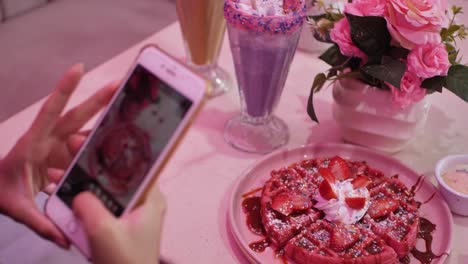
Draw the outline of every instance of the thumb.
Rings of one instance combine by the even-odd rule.
[[[96,237],[99,237],[99,234],[106,231],[109,227],[113,226],[112,221],[113,223],[116,219],[95,195],[89,192],[85,192],[80,194],[74,199],[73,204],[73,210],[77,218],[79,219],[87,234],[89,239],[92,240]]]
[[[144,206],[146,211],[151,215],[157,215],[161,218],[162,218],[166,210],[166,202],[165,198],[161,192],[159,187],[155,182],[150,188],[148,191],[147,197],[146,197]]]

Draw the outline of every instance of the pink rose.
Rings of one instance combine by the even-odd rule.
[[[387,8],[388,12],[386,16],[387,26],[393,38],[401,44],[404,48],[411,49],[415,46],[430,43],[440,43],[441,41],[440,32],[443,27],[447,27],[449,20],[445,13],[448,5],[447,0],[388,0],[388,4]]]
[[[422,88],[421,87],[422,80],[414,74],[408,71],[403,75],[399,89],[388,83],[386,83],[391,89],[393,103],[394,103],[403,109],[409,106],[410,104],[418,102],[423,99],[426,93],[426,89]]]
[[[351,3],[346,4],[344,9],[345,13],[347,13],[358,16],[383,16],[386,12],[386,0],[355,0]]]
[[[342,19],[335,23],[333,28],[330,33],[331,40],[337,44],[342,54],[349,57],[357,57],[363,59],[363,61],[367,61],[367,55],[362,52],[359,48],[354,45],[351,38],[351,31],[349,23],[346,17]]]
[[[446,49],[444,44],[440,43],[441,44],[430,44],[420,45],[411,50],[407,58],[408,70],[415,74],[424,79],[429,78],[436,76],[446,76],[450,67],[450,63],[448,57],[448,53]]]

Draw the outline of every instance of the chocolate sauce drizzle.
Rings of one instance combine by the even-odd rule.
[[[271,245],[271,241],[267,238],[264,239],[256,242],[254,242],[249,244],[250,249],[256,252],[262,252],[268,247]]]
[[[266,237],[266,233],[262,222],[261,213],[261,198],[257,196],[245,197],[247,194],[243,195],[244,199],[242,205],[243,210],[247,217],[247,225],[253,233],[264,237],[263,239],[249,244],[250,249],[256,252],[262,252],[271,245],[271,240]],[[282,249],[281,249],[276,252],[276,257],[284,264],[288,263],[286,258]],[[255,191],[249,192],[249,195],[258,192],[254,190]]]
[[[425,176],[423,175],[421,175],[413,186],[411,187],[410,192],[413,197],[417,191],[421,188],[423,183],[425,179]]]
[[[261,187],[259,188],[257,188],[250,191],[242,195],[243,200],[244,199],[262,190],[263,188]]]
[[[401,264],[410,264],[411,259],[410,259],[409,255],[407,255],[405,256],[399,260]]]
[[[266,232],[265,232],[261,217],[261,198],[257,196],[253,196],[253,197],[244,198],[243,202],[242,203],[242,207],[247,216],[247,225],[251,231],[255,234],[259,235],[266,236]]]
[[[435,191],[426,201],[422,202],[416,202],[416,203],[418,210],[421,206],[421,205],[429,203],[434,197],[435,197],[436,193]]]
[[[432,233],[436,230],[436,225],[432,223],[426,218],[420,217],[419,228],[417,237],[424,240],[425,242],[426,251],[421,251],[415,248],[411,249],[411,254],[423,264],[427,264],[431,263],[433,259],[439,258],[444,255],[449,255],[446,253],[439,255],[435,255],[432,250],[432,245],[433,237]]]
[[[425,240],[425,251],[421,251],[414,247],[410,252],[413,256],[423,264],[429,264],[435,259],[439,258],[444,255],[449,255],[446,253],[439,255],[434,254],[432,250],[433,233],[436,229],[436,225],[431,222],[426,218],[420,217],[417,238]],[[411,188],[410,193],[414,196],[417,191],[420,190],[425,179],[425,175],[421,175],[416,182]],[[434,192],[426,201],[422,202],[416,202],[418,210],[421,206],[421,205],[429,203],[435,196],[437,192]],[[410,264],[410,259],[409,255],[408,255],[400,259],[400,263],[405,264]]]

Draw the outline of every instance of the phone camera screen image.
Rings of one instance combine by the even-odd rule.
[[[107,114],[94,132],[58,191],[57,195],[71,208],[73,199],[80,193],[84,191],[89,191],[95,194],[112,213],[117,216],[121,215],[149,171],[169,141],[177,128],[192,105],[192,101],[187,98],[151,73],[142,66],[138,65],[129,78],[122,91],[114,101]]]

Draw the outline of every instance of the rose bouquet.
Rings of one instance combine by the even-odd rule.
[[[317,74],[314,80],[308,102],[308,113],[311,119],[318,122],[313,106],[313,94],[319,91],[327,81],[335,81],[347,78],[357,79],[369,85],[389,91],[392,95],[392,101],[396,106],[404,109],[411,104],[419,101],[426,95],[436,92],[442,92],[444,87],[468,102],[468,67],[460,63],[456,43],[457,39],[464,39],[468,34],[464,26],[456,23],[455,17],[463,12],[461,8],[456,6],[449,8],[446,0],[354,0],[344,5],[344,12],[330,6],[328,7],[320,2],[316,3],[324,9],[324,14],[310,18],[315,22],[317,29],[315,36],[320,40],[335,44],[324,52],[319,58],[331,66],[327,72]]]

